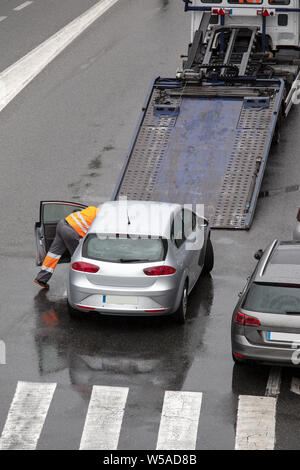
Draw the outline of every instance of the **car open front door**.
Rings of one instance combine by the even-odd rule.
[[[36,263],[39,267],[42,264],[47,252],[48,251],[55,236],[57,223],[62,219],[66,217],[73,212],[79,211],[87,207],[86,205],[72,202],[60,201],[42,201],[40,204],[40,212],[39,221],[35,225],[35,231],[37,250]],[[70,262],[70,256],[67,251],[61,258],[59,262]]]

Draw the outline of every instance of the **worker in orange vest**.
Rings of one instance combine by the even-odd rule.
[[[57,225],[55,238],[44,260],[40,271],[33,281],[45,289],[49,289],[48,281],[49,281],[59,260],[67,249],[72,257],[79,243],[80,239],[85,236],[95,217],[99,209],[93,206],[90,206],[85,209],[72,213],[64,219],[60,220]]]

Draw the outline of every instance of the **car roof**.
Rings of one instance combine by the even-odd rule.
[[[260,262],[254,281],[262,283],[277,283],[300,284],[300,242],[292,241],[281,241],[275,240],[268,248],[265,253]]]
[[[177,213],[183,206],[177,204],[165,203],[153,201],[132,201],[123,200],[119,201],[109,201],[102,204],[98,213],[88,233],[109,234],[148,235],[155,237],[159,236],[169,238],[170,236],[170,224],[173,214]]]

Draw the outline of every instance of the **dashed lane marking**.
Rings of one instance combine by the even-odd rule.
[[[300,378],[294,377],[293,376],[291,383],[291,389],[290,387],[291,392],[296,393],[294,394],[300,395]]]
[[[202,399],[202,393],[198,392],[172,391],[166,391],[165,394],[159,431],[157,445],[157,450],[194,450],[196,447],[197,434],[201,407]]]
[[[265,396],[272,397],[276,397],[278,396],[280,392],[281,378],[281,367],[275,367],[275,366],[270,369],[270,371],[266,388]]]
[[[0,440],[0,450],[34,450],[37,445],[53,396],[56,387],[56,383],[40,383],[18,382],[15,394],[9,410],[7,419]]]
[[[13,9],[15,11],[20,11],[22,10],[33,3],[33,1],[27,1],[23,3]]]
[[[1,73],[0,74],[0,112],[51,62],[86,29],[106,12],[115,4],[120,0],[102,0],[88,10],[59,31],[21,59]]]

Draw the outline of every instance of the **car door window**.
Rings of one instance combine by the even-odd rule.
[[[185,240],[184,230],[183,219],[183,211],[179,211],[175,216],[172,224],[171,237],[172,240],[177,248],[181,247]]]
[[[187,238],[194,232],[196,227],[196,223],[195,214],[191,211],[187,209],[186,208],[183,212],[184,222],[184,234],[185,238]]]
[[[73,212],[82,210],[85,206],[72,203],[62,203],[55,202],[51,203],[44,203],[42,206],[42,210],[41,219],[44,224],[51,224],[55,223],[57,224],[60,219],[63,219]]]
[[[35,224],[37,243],[41,246],[40,253],[37,257],[40,265],[41,258],[49,249],[55,237],[57,223],[73,212],[79,211],[87,207],[86,205],[71,202],[61,201],[42,201],[40,204],[40,221]],[[65,262],[70,258],[67,256],[60,259],[61,262]]]

